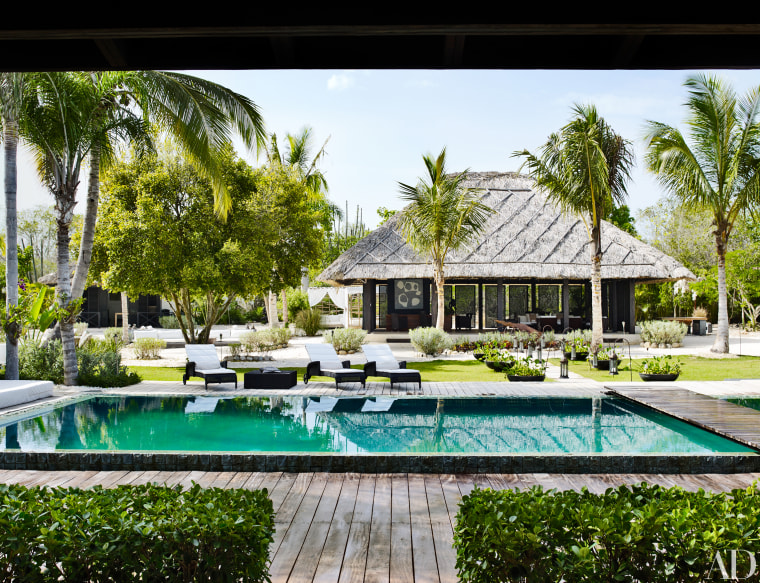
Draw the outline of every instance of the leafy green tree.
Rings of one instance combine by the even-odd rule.
[[[269,289],[273,279],[300,277],[300,270],[291,267],[309,259],[303,254],[311,247],[306,231],[313,228],[309,215],[298,214],[298,209],[307,206],[307,194],[302,184],[293,177],[287,184],[277,183],[270,171],[255,171],[228,151],[222,165],[231,205],[226,222],[215,218],[213,186],[194,166],[181,159],[162,161],[155,157],[118,164],[108,171],[104,180],[102,212],[97,228],[93,270],[106,288],[124,290],[132,297],[142,294],[160,294],[169,301],[177,316],[186,342],[207,342],[212,327],[236,298],[248,299]],[[203,328],[197,333],[194,315],[203,314]]]
[[[601,344],[603,331],[601,286],[602,236],[602,220],[608,217],[613,210],[623,204],[633,161],[633,153],[629,142],[614,132],[593,106],[575,105],[573,109],[575,117],[557,133],[550,136],[536,156],[526,150],[513,154],[525,158],[527,167],[539,186],[546,190],[550,199],[566,212],[579,215],[585,224],[591,244],[592,283],[592,350],[596,351]]]
[[[626,205],[622,205],[613,209],[607,219],[611,223],[620,229],[630,234],[635,237],[639,237],[635,224],[635,220],[630,213],[630,208]]]
[[[389,209],[381,205],[376,211],[381,220],[379,225],[385,224],[384,223],[393,216],[398,213],[398,211]]]
[[[712,216],[718,268],[718,327],[715,341],[711,350],[718,353],[728,353],[729,346],[728,296],[726,282],[726,257],[729,239],[735,224],[743,212],[757,207],[760,202],[760,125],[757,120],[760,103],[760,88],[755,88],[740,100],[731,88],[715,77],[703,75],[688,78],[685,84],[689,91],[687,106],[689,113],[688,123],[691,129],[690,144],[677,128],[653,121],[648,122],[646,139],[648,146],[646,164],[661,184],[691,208],[709,210]]]
[[[403,235],[412,248],[431,259],[437,292],[437,328],[443,330],[445,313],[444,303],[445,259],[449,252],[458,250],[470,244],[484,229],[493,210],[481,201],[480,191],[463,187],[467,171],[447,176],[445,165],[446,150],[444,146],[437,159],[429,155],[422,156],[429,176],[420,179],[416,186],[399,183],[402,198],[410,203],[403,209],[400,224]]]

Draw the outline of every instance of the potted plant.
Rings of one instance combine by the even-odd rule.
[[[541,382],[545,380],[546,363],[542,360],[529,358],[523,359],[516,359],[514,363],[510,369],[506,370],[506,376],[510,382]]]
[[[675,381],[678,377],[681,371],[681,363],[677,360],[673,360],[670,355],[664,355],[643,360],[639,375],[643,381]]]
[[[483,360],[489,368],[497,372],[502,372],[511,368],[514,364],[516,360],[509,352],[498,348],[486,347],[484,350]]]
[[[588,356],[589,361],[591,361],[593,367],[599,370],[609,370],[610,360],[613,350],[607,349],[601,349],[597,351],[596,355],[592,355]]]

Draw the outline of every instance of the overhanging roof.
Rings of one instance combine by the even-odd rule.
[[[756,50],[760,34],[760,24],[680,23],[544,23],[545,15],[509,6],[509,11],[469,9],[448,15],[414,14],[413,6],[391,15],[354,16],[343,7],[318,5],[310,8],[263,8],[258,4],[201,10],[154,3],[144,10],[123,5],[118,16],[100,6],[95,10],[42,10],[32,3],[16,3],[13,15],[0,22],[0,70],[179,69],[317,69],[340,68],[402,69],[641,69],[760,68],[760,52]],[[578,17],[575,13],[551,12],[554,19]]]
[[[534,189],[533,179],[519,173],[468,173],[466,187],[484,189],[483,201],[496,211],[489,220],[483,234],[468,249],[449,253],[445,262],[446,279],[560,280],[564,279],[589,281],[591,274],[591,246],[586,228],[578,216],[565,214],[547,200],[544,194]],[[405,241],[399,231],[399,215],[395,215],[344,253],[317,278],[323,281],[344,285],[370,279],[385,280],[392,278],[432,278],[433,271],[430,259],[417,254]],[[680,279],[695,279],[695,275],[671,257],[604,221],[602,229],[602,279],[629,279],[649,282]]]

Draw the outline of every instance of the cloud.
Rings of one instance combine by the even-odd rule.
[[[347,75],[343,74],[334,74],[328,79],[327,86],[328,90],[333,90],[342,91],[347,89],[355,85],[355,80]]]

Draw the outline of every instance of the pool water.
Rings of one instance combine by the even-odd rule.
[[[742,406],[754,409],[760,411],[760,397],[733,397],[731,398],[727,398],[726,400],[732,403]]]
[[[182,397],[93,396],[0,426],[0,450],[43,451],[74,450],[127,451],[179,451],[397,453],[676,453],[753,452],[750,448],[627,401],[613,398],[424,398],[234,397]]]

